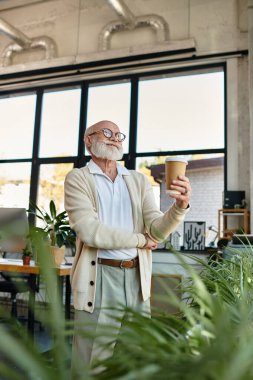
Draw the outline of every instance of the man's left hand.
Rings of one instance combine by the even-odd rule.
[[[171,186],[170,186],[172,190],[176,190],[181,193],[179,194],[170,194],[170,196],[176,200],[176,203],[179,208],[185,209],[188,207],[192,190],[191,187],[190,182],[188,178],[184,176],[179,176],[177,180],[173,180]]]

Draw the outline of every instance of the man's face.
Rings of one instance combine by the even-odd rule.
[[[118,127],[114,124],[105,124],[96,129],[92,134],[88,136],[89,140],[89,147],[92,154],[98,158],[106,159],[111,160],[118,160],[122,159],[123,153],[122,142],[118,141],[118,137],[117,133],[120,132]]]

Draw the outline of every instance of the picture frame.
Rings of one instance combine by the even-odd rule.
[[[184,223],[184,231],[183,244],[184,250],[191,251],[201,251],[205,250],[205,243],[206,223],[203,221],[187,221],[185,222]]]

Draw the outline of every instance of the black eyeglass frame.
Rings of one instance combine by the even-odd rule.
[[[115,133],[108,128],[104,128],[100,130],[92,133],[87,136],[91,136],[95,134],[100,133],[102,132],[104,136],[105,137],[109,139],[114,135],[112,134],[114,134],[118,142],[123,142],[125,140],[126,136],[125,134],[121,132],[117,132]],[[120,137],[121,136],[123,137]]]

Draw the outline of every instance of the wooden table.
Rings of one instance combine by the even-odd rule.
[[[8,259],[0,258],[0,271],[29,274],[29,282],[28,319],[28,330],[33,337],[34,333],[34,310],[35,304],[36,282],[37,277],[40,273],[40,268],[31,261],[31,265],[23,265],[22,260],[14,259]],[[62,296],[63,283],[64,277],[66,286],[65,291],[65,315],[66,319],[70,319],[70,306],[71,296],[70,277],[71,265],[62,265],[56,268],[56,273],[61,283],[60,290],[61,288],[61,294]]]

